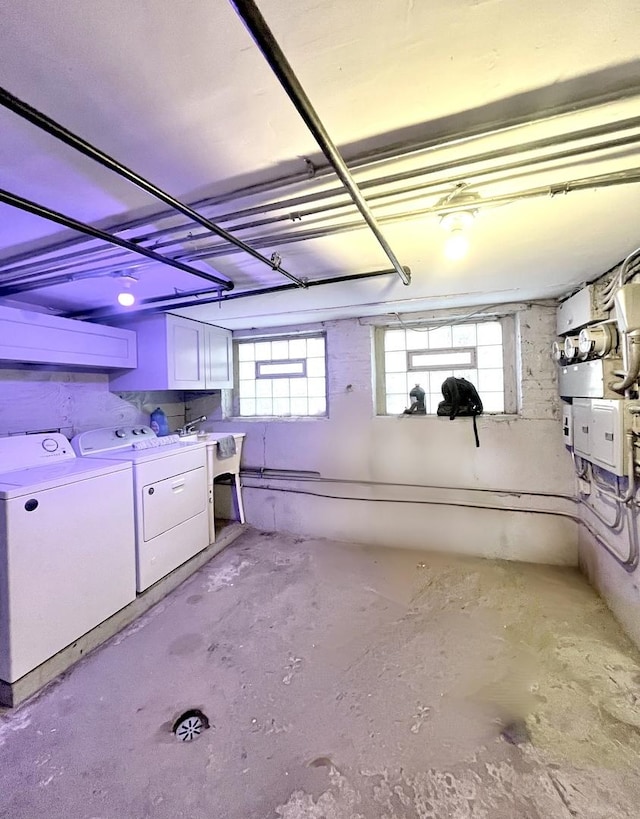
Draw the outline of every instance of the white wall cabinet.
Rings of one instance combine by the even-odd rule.
[[[136,368],[136,336],[131,330],[107,326],[25,310],[0,306],[0,360],[18,362],[63,365],[96,369]]]
[[[155,314],[134,319],[124,325],[136,332],[138,348],[138,367],[130,372],[114,374],[109,382],[112,391],[182,390],[212,390],[233,387],[232,331],[171,314]]]

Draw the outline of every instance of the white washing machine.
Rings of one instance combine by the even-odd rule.
[[[84,458],[96,458],[127,462],[132,465],[136,537],[136,583],[138,592],[142,592],[209,545],[209,534],[207,502],[206,453],[204,444],[199,442],[182,442],[178,436],[159,437],[147,426],[137,426],[124,428],[102,428],[81,433],[72,440],[73,449]]]
[[[131,465],[125,462],[77,458],[67,438],[57,433],[0,437],[0,680],[12,684],[135,599],[135,552]]]

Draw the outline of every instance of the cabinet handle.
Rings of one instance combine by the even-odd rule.
[[[589,427],[587,426],[583,426],[581,427],[582,433],[587,434],[589,431]]]
[[[605,433],[605,440],[609,441],[613,441],[614,440],[614,436],[613,433]]]
[[[185,481],[186,480],[183,479],[176,481],[172,484],[172,491],[177,493],[183,490],[185,486]]]

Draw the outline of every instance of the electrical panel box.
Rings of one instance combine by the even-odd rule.
[[[591,421],[591,399],[580,398],[575,400],[572,407],[573,423],[573,444],[575,453],[586,460],[590,460],[591,451],[589,434]]]
[[[557,331],[560,336],[580,329],[588,324],[606,319],[608,313],[601,308],[599,298],[600,288],[593,284],[584,287],[568,299],[560,304],[557,313]]]
[[[563,403],[562,408],[562,430],[564,445],[568,447],[573,447],[573,417],[572,406],[571,404]]]
[[[639,405],[639,401],[597,399],[577,399],[573,404],[573,430],[574,452],[581,457],[618,476],[628,475],[628,467],[626,455],[626,434],[632,423],[630,409]]]
[[[560,396],[564,398],[602,398],[621,399],[620,395],[612,390],[608,386],[610,382],[619,380],[614,371],[622,369],[622,360],[618,358],[604,358],[570,364],[560,367],[558,373],[558,387]]]

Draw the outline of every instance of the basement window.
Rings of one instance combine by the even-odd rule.
[[[285,336],[236,341],[236,385],[237,414],[242,417],[288,417],[323,416],[327,414],[326,379],[326,346],[324,333],[304,335]]]
[[[380,379],[378,394],[379,414],[400,415],[410,404],[409,393],[417,382],[425,391],[426,414],[436,414],[439,401],[443,400],[441,385],[447,377],[465,378],[476,386],[482,400],[485,413],[503,414],[515,412],[515,367],[506,351],[513,349],[513,317],[474,322],[443,324],[419,324],[398,328],[380,328],[377,343]]]

